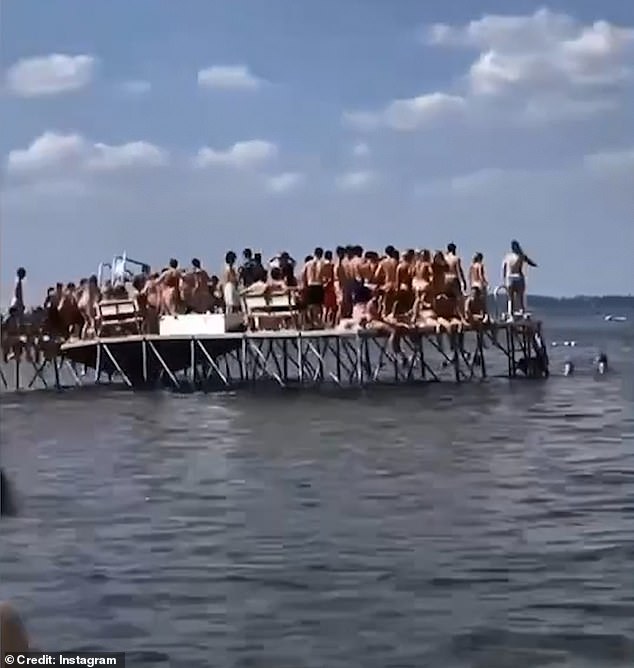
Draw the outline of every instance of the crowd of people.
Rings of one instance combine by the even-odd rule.
[[[445,251],[413,250],[398,251],[394,246],[388,245],[382,254],[357,246],[338,246],[334,252],[317,247],[300,265],[285,251],[264,263],[261,254],[244,249],[240,264],[233,250],[226,254],[224,268],[220,276],[210,275],[197,257],[184,269],[173,258],[163,270],[153,273],[148,266],[138,275],[122,275],[100,286],[96,274],[78,281],[49,287],[42,305],[27,315],[23,295],[24,268],[18,268],[11,308],[3,326],[4,333],[20,330],[28,323],[59,338],[96,336],[99,330],[99,304],[105,300],[132,299],[137,303],[146,333],[158,332],[159,318],[164,315],[217,312],[233,313],[242,311],[245,296],[289,293],[297,315],[293,323],[303,329],[370,327],[392,332],[413,328],[425,328],[450,333],[488,322],[487,299],[489,284],[482,253],[476,253],[465,271],[455,244],[449,243]],[[525,309],[525,288],[524,265],[536,266],[514,240],[503,264],[503,280],[508,293],[509,317]]]

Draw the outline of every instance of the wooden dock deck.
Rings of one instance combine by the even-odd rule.
[[[377,384],[400,384],[447,380],[461,382],[496,376],[533,378],[548,375],[548,363],[540,320],[491,323],[485,328],[448,336],[426,331],[413,331],[400,339],[401,353],[396,354],[387,337],[370,330],[259,331],[190,336],[138,335],[69,341],[60,345],[55,354],[38,360],[14,360],[11,374],[5,365],[0,382],[5,388],[16,390],[38,387],[61,388],[109,383],[117,383],[134,390],[171,387],[176,390],[223,390],[257,386],[267,382],[281,388],[298,387],[364,387]]]

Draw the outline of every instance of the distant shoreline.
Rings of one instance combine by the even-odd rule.
[[[582,295],[571,297],[555,297],[533,294],[528,293],[527,297],[530,302],[536,305],[578,305],[589,306],[587,305],[607,306],[634,307],[634,295],[612,295],[594,296]]]

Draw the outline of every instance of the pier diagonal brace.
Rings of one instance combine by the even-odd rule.
[[[166,363],[151,340],[147,340],[147,343],[150,349],[153,353],[161,366],[172,382],[176,389],[180,389],[181,385],[175,375]]]
[[[71,361],[66,358],[62,358],[62,366],[68,369],[76,385],[79,387],[83,386],[83,382],[82,382],[80,377],[77,373],[74,365]]]
[[[223,374],[219,366],[216,362],[211,356],[205,347],[199,339],[196,339],[196,343],[202,352],[210,368],[205,375],[205,380],[209,380],[211,376],[212,372],[216,371],[215,372],[222,381],[226,387],[230,387],[230,384],[227,375]]]
[[[335,361],[337,369],[337,375],[341,383],[342,371],[346,372],[348,376],[348,382],[350,382],[355,372],[355,364],[351,361],[345,344],[345,340],[343,340],[339,337],[335,337],[334,346],[331,342],[331,349],[335,357]],[[348,355],[348,363],[343,359],[342,350]]]
[[[439,378],[431,366],[426,362],[424,354],[424,344],[425,338],[424,334],[419,333],[412,336],[405,337],[400,341],[405,344],[413,354],[408,369],[407,379],[410,380],[413,376],[415,364],[420,362],[421,370],[421,379],[425,380],[426,373],[429,372],[433,378],[433,381],[439,382]]]
[[[8,389],[8,382],[1,365],[0,367],[0,381],[2,381],[2,383],[5,389]]]
[[[372,341],[374,348],[378,350],[379,354],[378,359],[373,369],[371,364],[368,373],[371,381],[376,383],[380,382],[379,377],[384,366],[383,360],[386,359],[391,362],[394,368],[394,380],[397,382],[402,379],[401,370],[396,354],[392,351],[388,350],[390,343],[390,338],[385,336],[375,336],[367,336],[368,341]]]
[[[454,367],[456,375],[456,380],[459,381],[466,378],[466,374],[462,370],[459,365],[460,355],[458,351],[459,346],[458,345],[457,338],[454,334],[452,337],[448,337],[451,344],[453,355],[449,356],[445,351],[443,346],[436,340],[434,336],[429,337],[429,343],[444,359],[448,364]],[[435,336],[444,336],[441,333]]]
[[[103,349],[108,357],[111,361],[116,370],[122,378],[126,385],[131,388],[133,387],[133,384],[127,375],[123,370],[119,363],[113,354],[110,350],[107,344],[103,344]]]
[[[458,351],[469,373],[468,377],[464,373],[464,377],[469,380],[473,379],[475,375],[475,368],[481,364],[478,364],[480,355],[482,355],[482,351],[480,348],[480,338],[477,334],[475,350],[472,352],[465,349],[465,342],[469,334],[474,332],[471,330],[468,331],[464,331],[457,336],[460,340],[460,344],[458,347]]]
[[[45,388],[48,388],[48,384],[44,376],[44,371],[50,361],[48,359],[44,359],[39,365],[35,361],[31,361],[31,364],[34,370],[34,374],[31,380],[27,385],[27,389],[31,389],[39,378]]]
[[[344,352],[350,366],[349,367],[344,364],[343,359],[341,359],[341,364],[348,373],[348,383],[351,385],[358,383],[359,379],[360,349],[356,344],[357,337],[342,337],[340,340],[340,351]]]
[[[299,332],[297,337],[290,340],[296,353],[296,357],[288,355],[288,360],[298,372],[298,381],[301,386],[305,381],[305,373],[312,376],[314,381],[316,377],[316,371],[308,357],[307,353],[311,352],[309,346],[308,337]],[[307,341],[305,345],[304,340]]]
[[[317,359],[319,363],[313,374],[313,382],[325,381],[326,377],[326,370],[328,367],[329,355],[337,362],[337,357],[338,353],[336,349],[332,344],[331,337],[323,337],[325,338],[315,339],[315,344],[307,340],[307,347]],[[327,375],[337,386],[342,387],[341,379],[337,373],[328,370]]]
[[[265,355],[257,344],[250,340],[249,343],[249,351],[254,354],[254,369],[253,380],[266,376],[277,381],[280,387],[286,387],[283,378],[277,373],[268,369],[268,359],[270,356],[273,348],[269,345],[269,350],[267,355]],[[257,369],[261,370],[259,376],[256,376]]]

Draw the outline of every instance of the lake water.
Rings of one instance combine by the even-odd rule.
[[[634,655],[634,364],[632,323],[605,323],[595,313],[584,317],[545,315],[548,340],[576,340],[576,348],[551,348],[552,377],[548,381],[504,382],[386,390],[345,397],[305,395],[135,395],[113,391],[1,396],[0,460],[17,490],[20,516],[0,523],[0,598],[14,599],[37,646],[51,650],[101,648],[128,651],[128,665],[294,668],[606,666],[633,666]],[[590,363],[597,347],[607,350],[612,370],[605,378],[593,375]],[[575,358],[578,374],[566,379],[560,372],[566,355]]]

